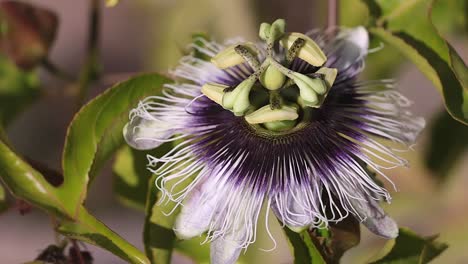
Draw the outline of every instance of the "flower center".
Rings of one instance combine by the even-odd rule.
[[[323,102],[337,76],[337,69],[322,67],[328,59],[317,43],[304,34],[293,32],[285,33],[285,23],[283,19],[278,19],[273,24],[261,23],[259,35],[266,45],[265,54],[260,52],[255,44],[248,42],[231,46],[220,52],[210,60],[217,68],[224,69],[247,63],[253,69],[253,73],[247,78],[234,87],[216,83],[207,83],[202,88],[202,93],[209,98],[232,112],[237,116],[243,116],[246,122],[253,126],[260,126],[271,131],[281,132],[291,130],[299,124],[307,108],[319,108]],[[292,65],[297,58],[313,66],[316,71],[312,73],[305,73],[292,70]],[[279,52],[274,52],[276,47]]]

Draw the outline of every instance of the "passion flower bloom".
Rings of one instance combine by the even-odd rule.
[[[381,170],[408,165],[406,161],[395,153],[408,149],[424,126],[424,121],[403,109],[411,103],[395,89],[390,80],[360,81],[356,78],[363,69],[369,42],[365,28],[339,29],[329,32],[313,31],[307,34],[285,32],[284,20],[278,20],[271,24],[261,24],[260,32],[261,43],[233,41],[222,44],[199,38],[192,54],[182,58],[179,65],[172,73],[177,82],[166,85],[162,96],[151,96],[142,101],[130,114],[131,119],[124,131],[125,138],[132,147],[143,150],[155,148],[165,142],[176,141],[178,145],[162,157],[148,156],[150,169],[159,176],[155,185],[163,192],[162,200],[173,201],[182,206],[173,229],[179,238],[187,239],[206,233],[211,245],[212,263],[234,263],[242,250],[255,241],[261,207],[266,204],[268,214],[272,210],[280,222],[295,231],[313,228],[324,228],[351,215],[359,219],[369,229],[382,237],[393,238],[398,235],[398,226],[379,206],[379,201],[390,201],[390,195],[384,187],[377,183],[373,175],[379,174],[386,178]],[[384,144],[385,139],[392,144]]]

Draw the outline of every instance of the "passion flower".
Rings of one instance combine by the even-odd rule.
[[[178,82],[166,85],[162,96],[154,96],[144,99],[130,114],[130,121],[124,131],[125,138],[132,147],[143,150],[157,147],[163,143],[177,140],[178,145],[162,157],[149,157],[149,168],[159,176],[155,184],[163,194],[162,201],[171,200],[182,206],[174,228],[178,238],[188,239],[206,232],[211,248],[212,263],[234,263],[242,250],[255,241],[259,215],[264,203],[273,211],[279,220],[293,230],[298,231],[308,228],[325,227],[331,222],[337,222],[352,214],[377,235],[389,238],[397,237],[398,231],[397,225],[379,206],[378,201],[390,201],[390,194],[371,175],[371,170],[387,179],[382,170],[406,165],[407,161],[395,154],[413,143],[424,125],[424,119],[413,116],[404,109],[410,102],[394,89],[394,85],[390,80],[358,81],[357,77],[364,67],[364,60],[368,52],[368,34],[364,28],[342,29],[327,33],[316,30],[306,34],[285,32],[284,20],[278,20],[271,24],[262,23],[259,35],[263,43],[241,42],[222,44],[201,39],[194,49],[210,62],[190,54],[182,58],[179,66],[171,73]],[[175,191],[174,186],[186,184],[182,190]],[[401,145],[402,149],[394,149],[395,143]],[[393,141],[390,147],[383,140]],[[156,169],[156,163],[163,163]]]

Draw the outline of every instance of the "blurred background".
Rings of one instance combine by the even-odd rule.
[[[306,31],[313,28],[326,26],[326,1],[298,0],[291,1],[269,0],[122,0],[116,7],[103,9],[99,49],[103,72],[100,80],[93,85],[90,91],[92,97],[119,81],[141,72],[156,71],[164,72],[175,66],[194,32],[207,32],[216,40],[240,36],[250,39],[256,39],[258,26],[261,21],[271,22],[277,18],[286,18],[289,31]],[[468,263],[468,191],[468,158],[466,148],[456,140],[468,136],[464,130],[446,116],[441,96],[427,79],[410,63],[389,47],[370,55],[364,79],[395,78],[398,82],[398,89],[413,101],[412,111],[417,115],[425,117],[428,124],[413,152],[403,154],[411,161],[411,168],[391,170],[387,173],[398,187],[398,192],[393,191],[393,203],[385,206],[388,213],[402,226],[406,226],[423,235],[440,234],[440,241],[448,243],[450,247],[433,263]],[[8,134],[19,153],[40,161],[57,170],[61,168],[60,160],[67,126],[74,114],[73,92],[65,81],[57,79],[44,70],[40,70],[41,87],[40,92],[42,96],[18,116],[8,127]],[[0,215],[0,263],[21,263],[34,259],[45,246],[54,242],[54,235],[48,215],[36,209],[23,216],[14,208]],[[59,26],[56,39],[51,49],[50,60],[66,72],[75,75],[82,64],[85,56],[88,21],[89,1],[57,0],[31,0],[30,2],[54,11],[59,16]],[[139,248],[143,247],[141,239],[144,216],[142,212],[122,206],[113,195],[112,174],[109,164],[91,188],[86,206],[101,220]],[[464,59],[468,61],[468,50],[466,18],[466,1],[444,0],[435,8],[434,19],[438,28]],[[248,263],[292,263],[292,258],[282,233],[274,220],[270,219],[276,230],[279,247],[268,254],[258,248],[270,248],[271,242],[261,235],[259,241],[246,252]],[[363,263],[377,253],[386,242],[362,228],[361,244],[347,253],[342,263]],[[341,24],[347,26],[363,24],[367,19],[366,10],[359,0],[345,0],[341,6]],[[101,249],[89,246],[97,263],[123,263],[123,261]],[[440,131],[439,135],[447,140],[431,145],[435,131]],[[187,258],[177,255],[173,263],[191,263]],[[421,16],[425,15],[425,10],[421,10]]]

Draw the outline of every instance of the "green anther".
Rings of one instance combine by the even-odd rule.
[[[305,40],[302,38],[297,38],[292,44],[289,48],[287,52],[286,59],[286,64],[289,65],[293,62],[293,60],[297,57],[300,50],[305,44]]]
[[[299,49],[297,56],[312,65],[318,67],[322,66],[327,60],[326,56],[321,49],[318,44],[315,43],[312,39],[305,35],[297,32],[293,32],[285,35],[280,41],[280,45],[287,49],[290,49],[295,41],[299,38],[304,39],[305,43],[302,48]]]
[[[294,78],[293,79],[299,87],[298,80],[300,80],[300,82],[304,83],[314,91],[318,94],[321,95],[325,94],[327,91],[327,86],[325,82],[322,78],[312,78],[303,74],[301,74],[297,72],[293,73]]]
[[[241,88],[233,107],[233,111],[236,116],[243,116],[250,106],[249,93],[250,95],[251,88],[253,84],[251,85],[246,85],[242,87]]]
[[[260,77],[259,80],[263,86],[269,90],[276,90],[282,87],[283,83],[285,82],[286,76],[274,66],[273,65],[269,65],[268,67],[263,73]]]
[[[238,65],[245,62],[245,58],[236,51],[236,49],[239,45],[237,44],[228,47],[211,58],[211,62],[217,67],[221,69],[225,69],[234,66]],[[257,56],[257,50],[254,43],[249,42],[241,44],[242,48],[249,51],[252,56]]]
[[[285,106],[279,109],[272,109],[271,105],[266,105],[255,111],[245,116],[246,121],[251,124],[258,124],[270,122],[289,120],[296,120],[299,116],[297,112],[297,107]]]
[[[263,123],[264,126],[269,130],[277,132],[280,132],[289,130],[295,127],[296,123],[297,123],[296,120],[284,120],[280,121],[276,121]]]
[[[256,81],[257,78],[249,77],[234,88],[234,90],[225,93],[222,99],[222,106],[227,109],[233,110],[236,115],[243,115],[250,105],[249,97],[250,91],[252,87]]]
[[[224,93],[225,90],[229,88],[230,87],[225,85],[214,83],[207,83],[202,86],[201,91],[204,95],[210,99],[218,104],[222,105],[222,100]]]
[[[253,54],[250,49],[245,46],[241,45],[237,45],[234,49],[239,55],[243,57],[244,61],[245,61],[250,65],[252,69],[257,70],[259,69],[260,65],[258,59],[256,58],[256,54]]]
[[[319,99],[316,91],[311,87],[316,84],[315,83],[312,79],[302,74],[298,73],[294,73],[294,81],[298,87],[300,92],[300,96],[306,106],[316,107],[319,102]]]
[[[332,87],[335,80],[337,76],[337,69],[333,68],[330,68],[322,67],[315,73],[323,74],[324,76],[323,80],[324,80],[329,90]]]

